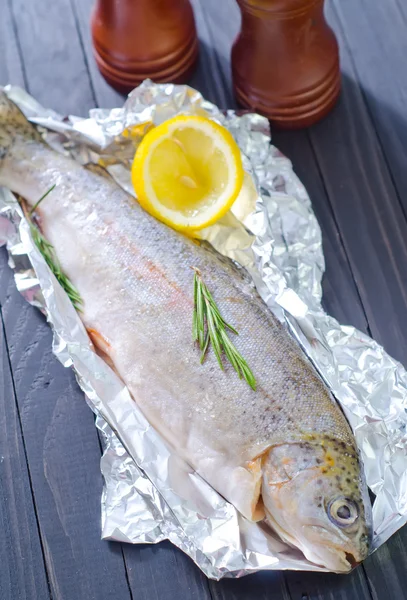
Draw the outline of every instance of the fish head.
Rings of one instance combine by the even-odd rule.
[[[308,560],[336,572],[348,572],[368,555],[372,532],[371,506],[356,446],[331,438],[309,437],[313,438],[297,443],[284,444],[271,448],[264,459],[262,491],[262,496],[268,522],[285,542],[300,549]]]

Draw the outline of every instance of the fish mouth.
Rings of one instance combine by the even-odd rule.
[[[300,550],[308,561],[315,565],[322,567],[332,572],[341,573],[348,573],[362,561],[357,560],[354,554],[334,544],[317,544],[307,545],[303,542],[287,533],[277,522],[270,513],[266,509],[267,518],[268,522],[271,527],[284,542]]]
[[[345,552],[345,557],[351,566],[352,569],[359,565],[360,563],[351,553]]]
[[[334,546],[323,546],[309,549],[303,547],[301,549],[308,560],[313,563],[326,568],[333,572],[340,573],[348,573],[360,563],[351,552],[347,552]]]

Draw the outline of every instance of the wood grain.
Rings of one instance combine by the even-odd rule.
[[[407,342],[404,325],[407,315],[407,223],[399,202],[385,159],[363,97],[352,62],[333,13],[330,13],[331,20],[337,29],[340,44],[343,76],[343,87],[342,96],[337,107],[324,121],[312,128],[310,135],[331,205],[360,294],[373,336],[391,355],[407,364]]]
[[[109,86],[100,74],[93,56],[93,49],[91,37],[90,24],[91,12],[94,2],[93,0],[71,0],[72,7],[77,31],[77,38],[82,49],[86,67],[88,72],[90,82],[97,105],[104,108],[109,108],[118,107],[123,104],[125,96],[117,92]]]
[[[391,539],[376,552],[367,559],[364,564],[364,568],[367,576],[373,599],[378,600],[392,599],[403,600],[407,600],[406,576],[407,554],[407,537],[406,526],[401,531],[397,532]]]
[[[0,526],[1,530],[0,543],[0,599],[5,600],[31,600],[35,598],[48,599],[50,597],[44,563],[44,559],[38,527],[28,468],[11,375],[7,348],[0,311]]]
[[[210,582],[210,588],[214,600],[294,600],[286,584],[283,572],[279,571],[271,571],[269,572],[261,572],[250,575],[240,579],[230,580],[232,579],[225,579],[218,582]]]
[[[0,85],[6,85],[8,82],[14,85],[25,86],[24,70],[21,58],[21,52],[17,38],[15,34],[15,22],[13,13],[10,4],[4,0],[1,6],[0,33]]]
[[[365,122],[369,120],[376,134],[380,155],[380,161],[388,171],[391,182],[391,196],[382,196],[373,179],[373,192],[376,205],[372,211],[376,222],[380,227],[379,238],[375,244],[376,231],[368,223],[368,229],[377,252],[381,252],[381,240],[391,258],[382,255],[382,285],[370,285],[366,291],[369,296],[369,304],[378,295],[385,298],[386,306],[381,310],[372,303],[371,308],[375,314],[377,325],[375,337],[385,334],[390,337],[402,362],[407,365],[405,323],[407,277],[406,258],[407,171],[405,167],[406,159],[407,125],[405,114],[405,104],[407,81],[405,68],[407,11],[404,4],[391,0],[384,5],[377,2],[368,4],[364,0],[355,4],[346,0],[339,2],[334,2],[329,16],[336,29],[341,32],[343,61],[348,89],[354,85],[359,88],[364,104],[360,103],[360,112],[367,115]],[[407,527],[404,527],[373,555],[366,560],[364,565],[373,597],[377,599],[386,597],[386,593],[395,598],[407,598],[407,591],[405,586]],[[366,162],[362,166],[370,179],[371,166]],[[402,328],[399,336],[394,335],[400,326]],[[370,206],[370,199],[366,198],[367,210]],[[388,295],[393,304],[389,306]]]
[[[361,0],[356,3],[351,0],[333,0],[330,13],[334,19],[336,28],[341,30],[341,35],[347,46],[366,106],[384,153],[384,157],[406,216],[407,212],[407,173],[405,167],[407,156],[407,126],[406,103],[407,92],[406,83],[405,60],[407,52],[407,10],[406,3],[395,0],[388,0],[384,3]]]
[[[210,600],[211,596],[207,579],[189,557],[175,547],[169,542],[163,542],[157,545],[147,546],[133,546],[128,544],[124,545],[124,553],[128,571],[129,582],[134,594],[134,598],[138,600],[177,600],[183,598],[190,600]]]
[[[306,188],[311,199],[313,208],[321,228],[326,269],[322,284],[323,290],[323,305],[327,312],[334,317],[342,324],[348,324],[352,325],[365,333],[370,333],[366,316],[343,243],[333,212],[327,199],[327,194],[321,174],[307,132],[288,132],[274,131],[273,136],[273,141],[281,151],[290,157],[296,173]]]
[[[4,333],[2,316],[0,316],[0,522],[1,526],[0,547],[0,598],[7,600],[41,598],[45,599],[50,597],[35,505],[19,416],[9,362],[8,349]],[[12,33],[14,29],[13,18],[8,4],[4,3],[1,10],[0,27],[0,83],[12,83],[16,85],[24,86],[24,74],[19,52],[18,42]]]
[[[329,573],[323,574],[308,572],[296,572],[292,571],[285,574],[292,599],[295,600],[371,600],[372,596],[364,572],[363,567],[359,566],[349,574],[345,575],[338,575]]]
[[[52,2],[45,0],[8,0],[11,4],[15,28],[26,75],[26,83],[28,90],[39,102],[64,114],[75,114],[80,110],[84,114],[95,105],[95,100],[89,79],[82,49],[78,38],[75,19],[69,0],[60,0]]]

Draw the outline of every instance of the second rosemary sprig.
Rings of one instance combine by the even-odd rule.
[[[251,370],[246,361],[236,348],[228,336],[227,329],[238,335],[236,329],[226,322],[221,315],[218,307],[215,302],[211,293],[202,279],[201,273],[198,269],[194,268],[194,300],[193,323],[193,340],[198,342],[201,352],[201,365],[204,360],[210,343],[211,344],[220,367],[223,370],[222,354],[224,354],[238,374],[240,379],[243,377],[253,390],[256,390],[256,380]]]
[[[52,192],[56,185],[54,185],[39,199],[28,213],[28,217],[31,235],[34,242],[52,272],[62,287],[69,297],[76,310],[80,310],[82,304],[82,300],[80,294],[62,271],[61,266],[55,252],[53,245],[47,241],[33,221],[34,214],[40,203]]]

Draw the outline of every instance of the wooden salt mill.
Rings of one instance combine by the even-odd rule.
[[[268,117],[274,124],[283,128],[296,128],[309,126],[325,116],[334,105],[340,90],[340,76],[338,46],[334,34],[325,21],[324,12],[324,0],[237,0],[242,13],[242,29],[232,49],[232,67],[235,92],[238,102],[243,106],[257,111]]]
[[[122,92],[128,92],[142,82],[145,78],[150,78],[157,82],[184,82],[193,70],[198,52],[198,44],[193,13],[189,0],[97,0],[92,13],[91,26],[95,58],[100,71],[110,85]]]

